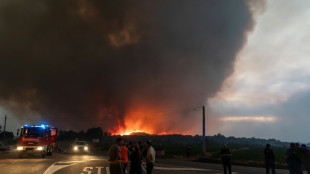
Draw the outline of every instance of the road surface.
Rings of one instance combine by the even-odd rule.
[[[16,153],[12,152],[8,154],[0,154],[0,174],[109,174],[108,169],[108,165],[107,156],[93,153],[83,154],[66,154],[54,153],[53,156],[49,156],[44,159],[42,159],[40,155],[27,156],[21,159],[18,158]],[[185,161],[173,160],[161,159],[157,159],[153,174],[174,174],[172,173],[181,174],[222,174],[222,166],[218,164],[202,163]],[[261,174],[266,172],[263,168],[246,167],[240,166],[233,166],[233,174]],[[279,174],[288,174],[289,172],[285,170],[277,170],[276,172]]]

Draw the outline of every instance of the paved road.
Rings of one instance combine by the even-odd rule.
[[[9,154],[0,154],[0,174],[69,174],[108,174],[108,163],[106,155],[96,155],[92,153],[86,154],[55,154],[51,157],[43,159],[38,155],[28,156],[21,159],[17,158],[17,154],[13,152]],[[153,174],[171,174],[175,173],[180,174],[222,174],[222,166],[218,164],[201,163],[185,161],[157,159],[155,168]],[[265,173],[263,168],[246,167],[238,166],[233,166],[233,174],[260,174]],[[284,170],[277,170],[277,174],[288,174],[288,171]]]

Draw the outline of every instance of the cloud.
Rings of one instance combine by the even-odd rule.
[[[310,63],[309,54],[310,41],[309,37],[310,23],[309,19],[310,15],[309,9],[310,5],[309,1],[268,0],[266,6],[264,13],[257,17],[256,26],[253,32],[249,35],[247,44],[239,54],[234,66],[235,71],[226,79],[220,91],[213,98],[208,100],[210,110],[215,113],[216,117],[220,119],[226,116],[247,116],[272,115],[278,118],[275,122],[269,123],[252,121],[247,127],[247,131],[243,132],[242,122],[230,122],[226,124],[223,123],[217,130],[227,134],[236,136],[243,135],[249,137],[254,136],[272,138],[278,138],[289,141],[298,141],[309,142],[310,139],[304,136],[303,133],[307,128],[306,122],[309,122],[308,111],[308,107],[304,105],[308,100],[310,88],[310,71],[309,67]]]
[[[188,108],[199,106],[205,103],[206,98],[213,96],[219,89],[224,79],[233,72],[233,66],[237,53],[245,44],[247,34],[253,29],[254,25],[252,6],[246,1],[237,1],[231,2],[215,0],[211,1],[173,1],[105,1],[101,0],[37,1],[31,1],[12,0],[0,2],[0,50],[1,54],[0,63],[0,105],[14,114],[17,118],[31,122],[38,121],[31,115],[34,113],[49,123],[62,128],[71,128],[80,129],[92,126],[101,126],[106,130],[114,130],[127,129],[133,122],[138,123],[136,129],[144,128],[154,133],[184,131],[183,127],[187,125],[194,125],[197,120],[192,118],[192,114],[187,113]]]
[[[277,119],[277,117],[273,116],[225,116],[220,119],[221,121],[225,121],[242,122],[250,122],[248,121],[253,122],[253,121],[256,122],[275,122]]]
[[[301,91],[306,91],[310,89],[310,80],[309,82],[310,72],[308,66],[310,63],[308,58],[309,52],[308,48],[310,44],[308,29],[310,28],[310,24],[308,20],[310,14],[307,9],[310,5],[308,2],[302,1],[268,1],[267,5],[267,9],[262,15],[257,18],[257,26],[254,31],[249,37],[246,47],[241,51],[235,64],[235,71],[230,77],[226,79],[222,89],[217,95],[217,99],[248,104],[249,105],[265,105],[284,102],[288,100],[293,95]],[[286,13],[289,9],[292,13]]]

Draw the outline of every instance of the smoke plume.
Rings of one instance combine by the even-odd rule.
[[[112,0],[43,0],[39,1],[31,0],[2,0],[0,6],[0,106],[10,111],[22,122],[34,122],[39,119],[64,129],[81,129],[100,125],[103,129],[116,132],[127,129],[148,131],[152,133],[168,133],[172,132],[191,133],[192,127],[200,127],[200,123],[195,125],[200,118],[201,113],[191,112],[193,108],[205,104],[206,100],[218,91],[224,79],[233,72],[233,66],[236,55],[245,43],[247,34],[252,30],[254,25],[254,13],[249,1],[201,0],[190,1],[186,0],[166,0],[142,1],[128,0],[124,1]]]

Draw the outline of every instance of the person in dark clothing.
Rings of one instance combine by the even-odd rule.
[[[144,148],[141,142],[142,141],[138,141],[138,144],[142,153],[144,152]]]
[[[191,157],[190,156],[191,147],[188,145],[186,149],[187,155],[187,157]]]
[[[298,165],[297,166],[297,174],[303,174],[302,166],[303,152],[301,151],[299,143],[295,143],[296,155],[297,158],[296,159]]]
[[[266,148],[264,149],[265,161],[266,174],[269,174],[270,168],[272,172],[272,174],[275,174],[275,156],[273,151],[270,147],[270,144],[266,144]]]
[[[133,150],[134,146],[131,141],[129,141],[128,145],[128,149],[131,153]]]
[[[133,151],[130,156],[130,174],[142,174],[142,154],[140,148],[138,144],[136,144],[133,149]]]
[[[122,159],[121,161],[120,152],[120,147],[123,143],[123,139],[121,138],[117,138],[116,141],[116,143],[112,145],[109,149],[108,153],[110,166],[110,174],[123,174]]]
[[[290,146],[291,147],[287,150],[286,155],[285,157],[288,164],[290,174],[299,174],[298,171],[298,160],[297,153],[295,148],[295,144],[293,143],[291,143]]]
[[[222,161],[224,172],[224,174],[227,174],[227,167],[228,169],[228,173],[231,174],[231,154],[226,144],[224,144],[220,154]]]
[[[302,163],[307,172],[307,174],[310,174],[310,156],[309,151],[306,146],[307,145],[303,144],[301,146],[301,150],[303,154],[303,156]]]

